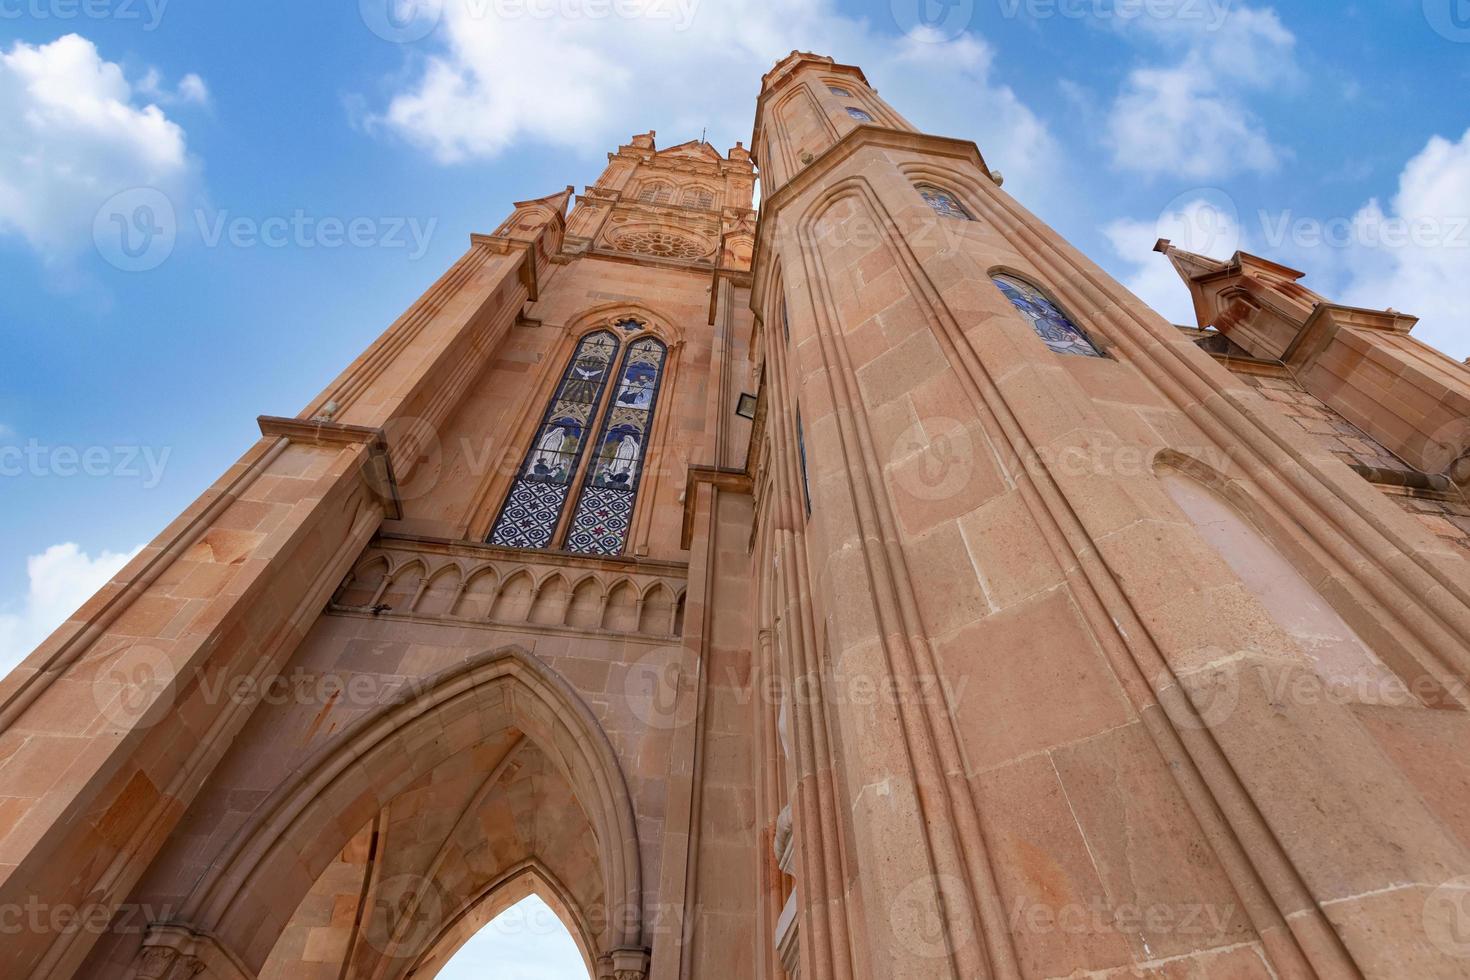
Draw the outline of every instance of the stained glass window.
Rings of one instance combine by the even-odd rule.
[[[835,95],[842,97],[852,97],[852,93],[848,90],[840,86],[832,85],[828,86],[830,92]]]
[[[1057,353],[1096,357],[1104,356],[1082,330],[1051,300],[1031,284],[1014,276],[996,275],[992,280],[1017,309],[1031,324],[1037,333],[1050,348]]]
[[[849,106],[845,108],[847,112],[852,118],[861,122],[873,122],[872,117],[866,112],[859,108]]]
[[[535,435],[488,541],[493,544],[519,548],[549,548],[566,502],[584,447],[592,416],[605,391],[619,344],[610,332],[602,331],[585,337],[577,347],[547,411]]]
[[[649,336],[630,345],[623,358],[617,388],[606,410],[581,495],[573,516],[566,546],[568,550],[585,554],[620,555],[626,544],[644,464],[667,351],[663,343]]]
[[[921,184],[916,187],[919,193],[935,212],[941,216],[969,221],[974,219],[952,194],[932,185]]]

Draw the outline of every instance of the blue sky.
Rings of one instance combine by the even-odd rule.
[[[0,667],[13,663],[256,439],[257,414],[293,414],[464,251],[470,233],[493,230],[512,202],[595,180],[611,147],[653,127],[665,146],[708,133],[720,149],[748,138],[760,74],[794,47],[861,64],[881,92],[923,130],[975,140],[1018,198],[1171,318],[1187,319],[1186,295],[1151,244],[1160,235],[1220,256],[1240,246],[1308,271],[1307,283],[1336,300],[1421,314],[1420,335],[1462,359],[1470,344],[1470,0],[1278,5],[1220,0],[942,0],[351,0],[220,4],[189,0],[0,0],[0,495]]]

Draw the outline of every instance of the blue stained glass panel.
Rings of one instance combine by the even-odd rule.
[[[619,373],[617,389],[606,410],[584,488],[573,515],[567,542],[568,551],[615,556],[623,551],[629,531],[667,351],[663,344],[652,337],[634,343],[626,351]]]
[[[1105,356],[1078,326],[1046,296],[1028,282],[1013,276],[999,275],[992,277],[995,284],[1025,318],[1050,349],[1057,353],[1081,356],[1100,357]]]
[[[618,343],[611,333],[599,332],[584,338],[578,346],[526,454],[525,460],[488,539],[493,544],[518,548],[549,548],[580,460],[593,413],[608,384]]]
[[[866,112],[859,108],[849,106],[845,108],[847,112],[852,118],[861,122],[873,122],[872,117]]]
[[[940,216],[970,221],[975,220],[951,193],[930,185],[918,185],[916,189],[933,210]]]

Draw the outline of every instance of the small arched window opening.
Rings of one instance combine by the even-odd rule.
[[[836,85],[829,84],[828,88],[831,93],[840,97],[849,98],[853,98],[853,93],[846,88]]]
[[[873,118],[865,111],[859,108],[847,105],[846,110],[850,117],[860,122],[873,122]]]
[[[682,201],[683,205],[706,210],[712,209],[714,204],[714,193],[706,188],[695,187],[689,189],[684,193]]]
[[[974,220],[973,216],[964,208],[955,195],[932,184],[918,184],[916,190],[937,214],[944,217],[970,221]]]
[[[1009,274],[999,274],[991,276],[994,283],[1028,322],[1050,349],[1057,353],[1093,357],[1105,356],[1081,328],[1076,325],[1051,299],[1029,282]]]

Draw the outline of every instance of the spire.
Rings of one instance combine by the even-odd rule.
[[[544,205],[552,210],[557,215],[565,216],[570,202],[575,192],[574,185],[567,185],[564,190],[539,198],[515,203],[516,208],[530,207],[540,205]]]
[[[1189,283],[1199,276],[1222,271],[1229,267],[1228,263],[1217,260],[1175,247],[1170,240],[1161,238],[1156,243],[1154,251],[1164,254],[1184,281]]]

